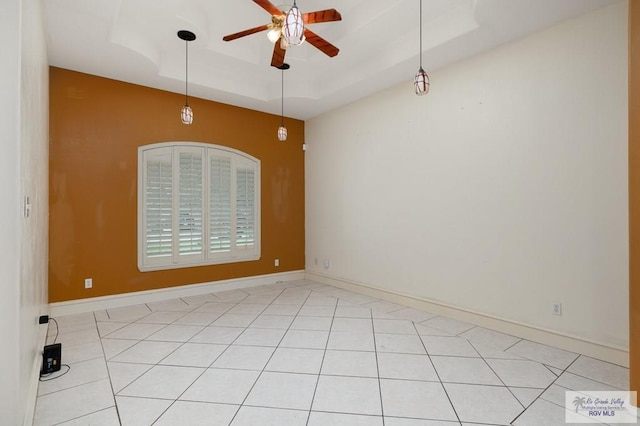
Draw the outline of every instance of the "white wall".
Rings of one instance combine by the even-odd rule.
[[[548,29],[479,56],[431,73],[431,93],[421,98],[413,94],[412,79],[416,69],[407,69],[407,83],[306,121],[306,270],[361,284],[428,299],[622,348],[628,347],[627,68],[627,3],[623,2]],[[563,303],[563,316],[551,316],[552,301]],[[329,269],[323,268],[324,259],[331,260]]]
[[[0,388],[0,418],[7,420],[7,424],[18,424],[16,405],[18,397],[15,393],[18,388],[18,377],[17,368],[18,364],[19,282],[19,191],[19,164],[20,154],[19,133],[19,111],[16,107],[20,99],[20,45],[15,41],[19,39],[20,1],[11,0],[3,3],[0,15],[0,43],[2,47],[3,64],[0,68],[0,113],[0,139],[2,146],[2,154],[0,158],[0,236],[0,274],[2,278],[0,289],[0,309],[3,319],[0,323],[0,337],[6,350],[0,351],[0,374],[3,384]]]
[[[3,348],[0,352],[0,375],[2,382],[0,389],[0,423],[10,425],[22,424],[30,409],[30,395],[37,383],[43,326],[38,326],[38,316],[47,309],[48,149],[48,70],[45,41],[39,0],[10,0],[3,2],[0,18],[0,43],[3,54],[3,64],[0,68],[0,138],[2,145],[0,160],[0,270],[2,281],[0,288],[0,310],[2,317],[0,324],[0,340]],[[23,198],[26,194],[30,197],[32,208],[29,219],[23,217]]]
[[[37,388],[37,380],[42,360],[41,352],[43,343],[40,336],[46,329],[45,325],[38,325],[37,318],[48,311],[48,162],[48,141],[49,89],[48,80],[49,70],[41,4],[41,0],[22,0],[21,100],[21,146],[21,169],[20,173],[22,197],[28,196],[31,206],[28,218],[21,218],[20,253],[20,284],[19,353],[20,357],[19,388],[20,408],[25,403],[27,410],[32,410],[31,404],[36,404],[32,399]]]

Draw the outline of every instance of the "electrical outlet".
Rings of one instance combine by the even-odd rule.
[[[553,302],[552,305],[552,314],[555,315],[561,316],[562,314],[562,304],[559,302]]]
[[[85,289],[93,288],[92,287],[92,278],[86,278],[84,282],[85,284]]]
[[[274,264],[275,267],[278,267],[280,263],[279,264],[279,259],[275,259]]]
[[[328,260],[324,260],[324,267],[325,269],[329,269],[330,265],[330,261]]]
[[[30,198],[29,196],[25,196],[23,202],[23,212],[24,218],[28,218],[30,216],[31,206]]]

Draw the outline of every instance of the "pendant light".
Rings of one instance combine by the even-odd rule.
[[[281,71],[281,124],[278,129],[277,136],[279,141],[286,141],[288,134],[287,129],[284,124],[284,70],[290,69],[290,64],[284,63],[278,67]]]
[[[179,38],[185,41],[185,104],[181,111],[181,117],[182,123],[188,125],[192,124],[193,120],[193,112],[188,102],[188,43],[196,39],[195,33],[185,30],[180,30],[177,34]]]
[[[420,0],[420,66],[418,71],[415,76],[414,83],[414,87],[416,95],[421,96],[427,94],[429,91],[430,83],[428,74],[424,70],[422,66],[422,27],[422,0]]]
[[[287,45],[291,45],[293,46],[302,44],[305,40],[304,31],[304,22],[303,17],[294,0],[294,4],[287,13],[283,24],[282,33],[283,38]]]

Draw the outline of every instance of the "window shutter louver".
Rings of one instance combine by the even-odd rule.
[[[248,249],[253,247],[255,240],[255,172],[251,169],[242,168],[237,170],[236,177],[236,244],[239,250]]]
[[[231,162],[229,157],[213,156],[212,154],[210,161],[210,253],[226,253],[231,252]]]
[[[180,152],[179,157],[179,205],[178,210],[179,214],[178,223],[179,234],[178,241],[178,253],[180,256],[193,255],[198,255],[202,256],[203,252],[202,246],[203,240],[203,150],[199,149],[194,151]]]
[[[144,244],[146,257],[151,258],[171,257],[173,248],[172,238],[173,216],[173,190],[172,161],[170,149],[147,158],[145,166],[146,182],[145,201],[144,205],[146,213],[145,230],[145,240]]]

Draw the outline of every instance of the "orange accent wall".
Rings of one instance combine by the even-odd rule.
[[[194,112],[194,123],[189,126],[181,124],[180,111],[185,97],[181,95],[52,67],[50,71],[50,179],[49,302],[55,302],[101,296],[304,269],[304,127],[304,121],[287,119],[288,141],[277,141],[278,116],[195,98],[189,102]],[[261,160],[261,226],[262,236],[261,259],[257,261],[141,273],[137,268],[137,151],[139,146],[163,141],[196,141],[223,145],[243,151]],[[84,278],[93,278],[93,289],[84,289]],[[275,258],[280,259],[280,267],[273,266]]]
[[[640,397],[640,2],[636,0],[629,0],[629,172],[630,262],[629,298],[630,328],[630,368],[631,390],[638,391]]]

